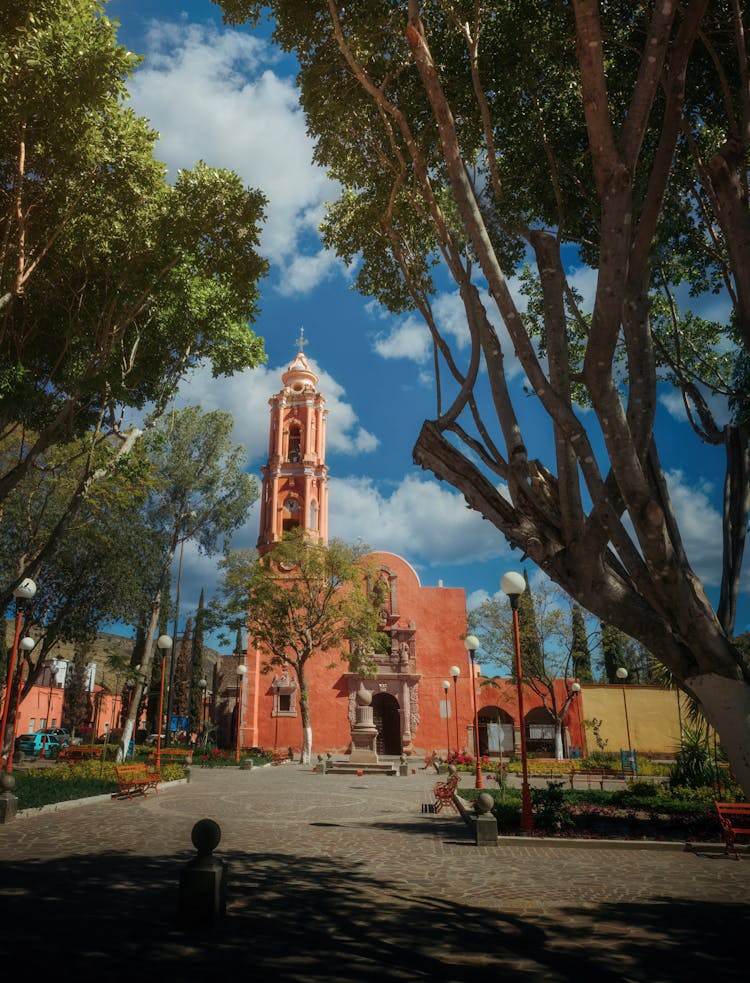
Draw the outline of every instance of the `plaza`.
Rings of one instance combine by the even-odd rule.
[[[389,980],[624,980],[746,980],[750,857],[738,861],[723,855],[721,846],[690,853],[669,844],[660,848],[510,839],[497,847],[478,847],[458,815],[422,813],[437,776],[419,768],[406,777],[319,775],[308,767],[289,764],[248,770],[194,768],[189,782],[162,787],[158,795],[123,801],[106,800],[25,815],[0,829],[0,890],[4,960],[17,959],[24,975],[66,980],[113,979],[160,980],[235,979],[320,981]],[[227,912],[218,929],[201,933],[179,930],[175,919],[180,871],[193,856],[190,831],[203,817],[217,821],[223,834],[215,855],[227,868]],[[472,785],[472,775],[462,775],[462,785]]]

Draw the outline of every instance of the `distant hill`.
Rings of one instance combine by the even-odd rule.
[[[96,638],[86,660],[96,664],[96,684],[104,686],[109,689],[118,688],[123,680],[117,680],[117,674],[107,666],[109,656],[118,656],[129,659],[133,651],[134,639],[107,632],[100,632]],[[204,647],[204,667],[206,678],[210,680],[214,664],[222,658],[222,654],[210,648]],[[70,643],[57,643],[53,653],[55,658],[72,661],[74,654],[74,645]],[[12,646],[14,627],[12,620],[6,620],[6,643],[8,647]]]

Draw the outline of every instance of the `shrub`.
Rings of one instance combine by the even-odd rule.
[[[565,795],[562,783],[550,782],[546,789],[531,789],[531,798],[535,827],[546,832],[556,832],[573,827],[574,821],[564,801]]]
[[[670,771],[670,784],[676,787],[683,786],[690,788],[697,788],[713,786],[719,777],[717,768],[710,749],[707,728],[702,725],[684,728],[681,738],[680,747]]]

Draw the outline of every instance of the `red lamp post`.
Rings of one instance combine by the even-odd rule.
[[[457,691],[457,680],[460,675],[460,668],[454,665],[450,669],[450,674],[453,680],[454,686],[455,723],[456,725],[456,747],[457,755],[460,751],[459,727],[458,714]]]
[[[11,697],[11,691],[18,653],[19,641],[21,632],[23,611],[22,606],[22,601],[32,599],[36,592],[36,585],[33,580],[25,578],[13,592],[16,602],[16,613],[14,639],[8,666],[8,673],[2,717],[0,724],[0,755],[5,747],[5,733]]]
[[[522,668],[518,614],[519,597],[524,591],[526,584],[523,576],[515,572],[508,572],[501,578],[501,589],[509,598],[512,610],[516,668],[518,702],[520,726],[522,769],[522,801],[521,826],[524,831],[531,831],[533,827],[533,816],[528,779],[528,771],[525,718],[523,701]]]
[[[172,646],[172,638],[167,635],[161,635],[157,640],[156,644],[161,654],[161,667],[160,688],[159,709],[157,729],[157,738],[156,769],[160,770],[161,754],[161,736],[163,707],[166,659]]]
[[[480,761],[480,751],[477,704],[476,695],[475,652],[479,645],[479,641],[475,635],[467,635],[464,642],[469,654],[471,662],[471,686],[473,703],[474,719],[474,741],[475,763],[475,788],[480,789],[484,788],[482,771]]]
[[[447,756],[450,757],[450,736],[449,717],[450,719],[448,693],[450,688],[450,684],[448,680],[443,680],[442,685],[444,696],[444,701],[446,720],[447,746]]]
[[[26,663],[24,662],[19,669],[13,722],[11,730],[11,741],[6,762],[5,769],[8,773],[12,772],[12,767],[14,754],[16,731],[19,715],[23,683],[26,669]],[[25,652],[32,650],[36,643],[32,637],[26,637],[21,640],[20,645],[21,650]]]
[[[241,664],[237,666],[238,684],[237,707],[237,722],[236,731],[235,754],[235,761],[238,765],[240,761],[241,729],[242,699],[243,680],[247,670],[247,666]]]

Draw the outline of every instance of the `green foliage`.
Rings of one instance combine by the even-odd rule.
[[[588,637],[582,611],[579,605],[573,604],[571,613],[572,643],[571,649],[572,673],[577,680],[584,682],[592,682],[593,678],[591,662],[591,653],[589,648]]]
[[[157,134],[127,107],[126,83],[139,59],[116,42],[116,25],[103,15],[103,3],[93,0],[36,0],[24,5],[4,4],[0,13],[0,218],[4,230],[0,261],[0,424],[20,423],[41,435],[40,443],[30,443],[13,469],[0,475],[0,498],[20,481],[32,462],[51,445],[85,434],[106,419],[103,436],[116,429],[117,407],[154,405],[161,411],[190,367],[208,362],[215,375],[233,374],[264,359],[262,343],[247,326],[257,314],[257,284],[268,268],[256,249],[266,199],[257,191],[245,188],[236,174],[200,163],[167,182],[165,168],[153,155]]]
[[[565,807],[565,795],[563,783],[549,782],[546,789],[532,788],[530,791],[535,827],[546,832],[557,832],[571,828],[574,824],[573,818]]]
[[[679,750],[670,771],[670,784],[676,787],[698,788],[718,784],[719,774],[710,745],[707,726],[683,727]]]

